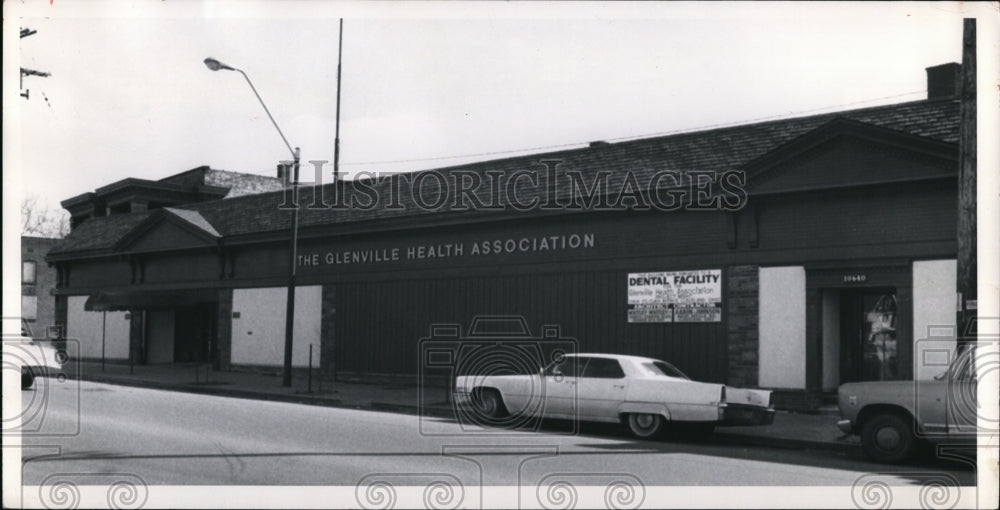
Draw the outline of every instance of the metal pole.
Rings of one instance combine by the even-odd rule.
[[[293,151],[288,141],[273,117],[246,73],[242,70],[237,68],[230,68],[241,73],[248,83],[264,109],[272,123],[276,129],[289,150],[295,154],[296,158],[298,157],[297,150]]]
[[[336,115],[335,128],[335,143],[334,166],[333,170],[334,174],[334,186],[336,186],[339,178],[339,168],[340,140],[339,136],[340,126],[341,82],[342,41],[343,29],[343,18],[341,18],[339,24],[338,58],[337,77]]]
[[[293,189],[291,232],[290,261],[286,308],[286,315],[284,357],[282,380],[282,387],[291,387],[292,352],[293,336],[295,287],[297,258],[297,236],[299,212],[298,208],[297,191],[299,181],[300,147],[293,149],[283,133],[247,74],[243,70],[223,64],[212,58],[206,58],[204,62],[209,69],[213,71],[223,69],[236,71],[243,75],[288,149],[292,154],[294,159],[293,164],[294,179],[292,183]]]
[[[312,393],[311,389],[312,371],[312,357],[313,347],[311,343],[309,345],[309,356],[307,378],[307,393]]]
[[[297,255],[297,236],[299,213],[299,206],[297,198],[297,188],[299,180],[299,170],[300,150],[297,146],[294,151],[293,174],[293,191],[291,229],[290,261],[287,293],[284,356],[282,387],[290,387],[292,377],[293,330],[294,322]]]
[[[106,342],[106,311],[107,310],[103,311],[102,324],[102,350],[101,367],[101,371],[104,372],[105,370],[105,364]]]

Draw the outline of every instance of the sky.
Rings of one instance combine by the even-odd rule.
[[[616,6],[560,4],[541,9],[527,4],[459,5],[457,9],[390,9],[388,4],[298,4],[298,9],[276,11],[274,2],[253,3],[250,12],[222,2],[122,3],[137,10],[104,8],[81,11],[58,1],[23,10],[19,23],[38,32],[19,41],[21,66],[52,73],[49,78],[25,77],[30,99],[19,99],[20,164],[3,172],[19,172],[23,192],[57,208],[59,201],[127,177],[157,179],[199,166],[269,175],[290,154],[243,77],[234,71],[208,71],[202,60],[210,56],[247,73],[291,144],[302,148],[302,160],[333,160],[335,133],[338,17],[344,16],[341,105],[341,169],[349,176],[360,171],[409,171],[560,148],[774,118],[922,99],[926,96],[926,67],[961,60],[962,12],[958,4],[701,4]]]

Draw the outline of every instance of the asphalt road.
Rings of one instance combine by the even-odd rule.
[[[409,415],[239,399],[82,382],[70,384],[53,384],[24,392],[26,427],[22,483],[36,485],[54,475],[128,473],[146,484],[197,485],[354,485],[382,478],[395,485],[427,485],[436,477],[471,485],[535,484],[561,477],[570,483],[606,484],[616,477],[648,485],[850,485],[865,473],[899,471],[889,480],[895,484],[919,484],[925,474],[946,471],[963,484],[975,484],[975,472],[962,466],[916,465],[894,470],[843,454],[715,444],[710,441],[636,441],[615,426],[586,427],[575,435],[559,434],[561,425],[544,427],[539,432],[508,434],[501,430],[464,427],[452,422]]]

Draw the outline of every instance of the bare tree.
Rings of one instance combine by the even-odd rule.
[[[69,214],[63,209],[52,209],[41,203],[36,196],[27,196],[22,200],[21,209],[22,235],[29,235],[53,238],[61,238],[70,232]]]

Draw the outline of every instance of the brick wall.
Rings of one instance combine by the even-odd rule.
[[[31,284],[22,284],[21,296],[34,296],[36,300],[36,314],[34,319],[29,319],[33,334],[35,338],[46,338],[47,327],[56,324],[56,307],[55,298],[52,292],[55,287],[56,279],[56,271],[54,267],[48,267],[45,257],[49,250],[60,239],[56,239],[21,236],[21,255],[22,261],[33,261],[35,265],[35,282]]]
[[[726,307],[728,358],[728,384],[743,387],[754,387],[758,385],[758,319],[759,315],[758,290],[759,281],[758,274],[758,266],[752,265],[728,266],[726,276],[728,281],[727,294],[725,299]]]

